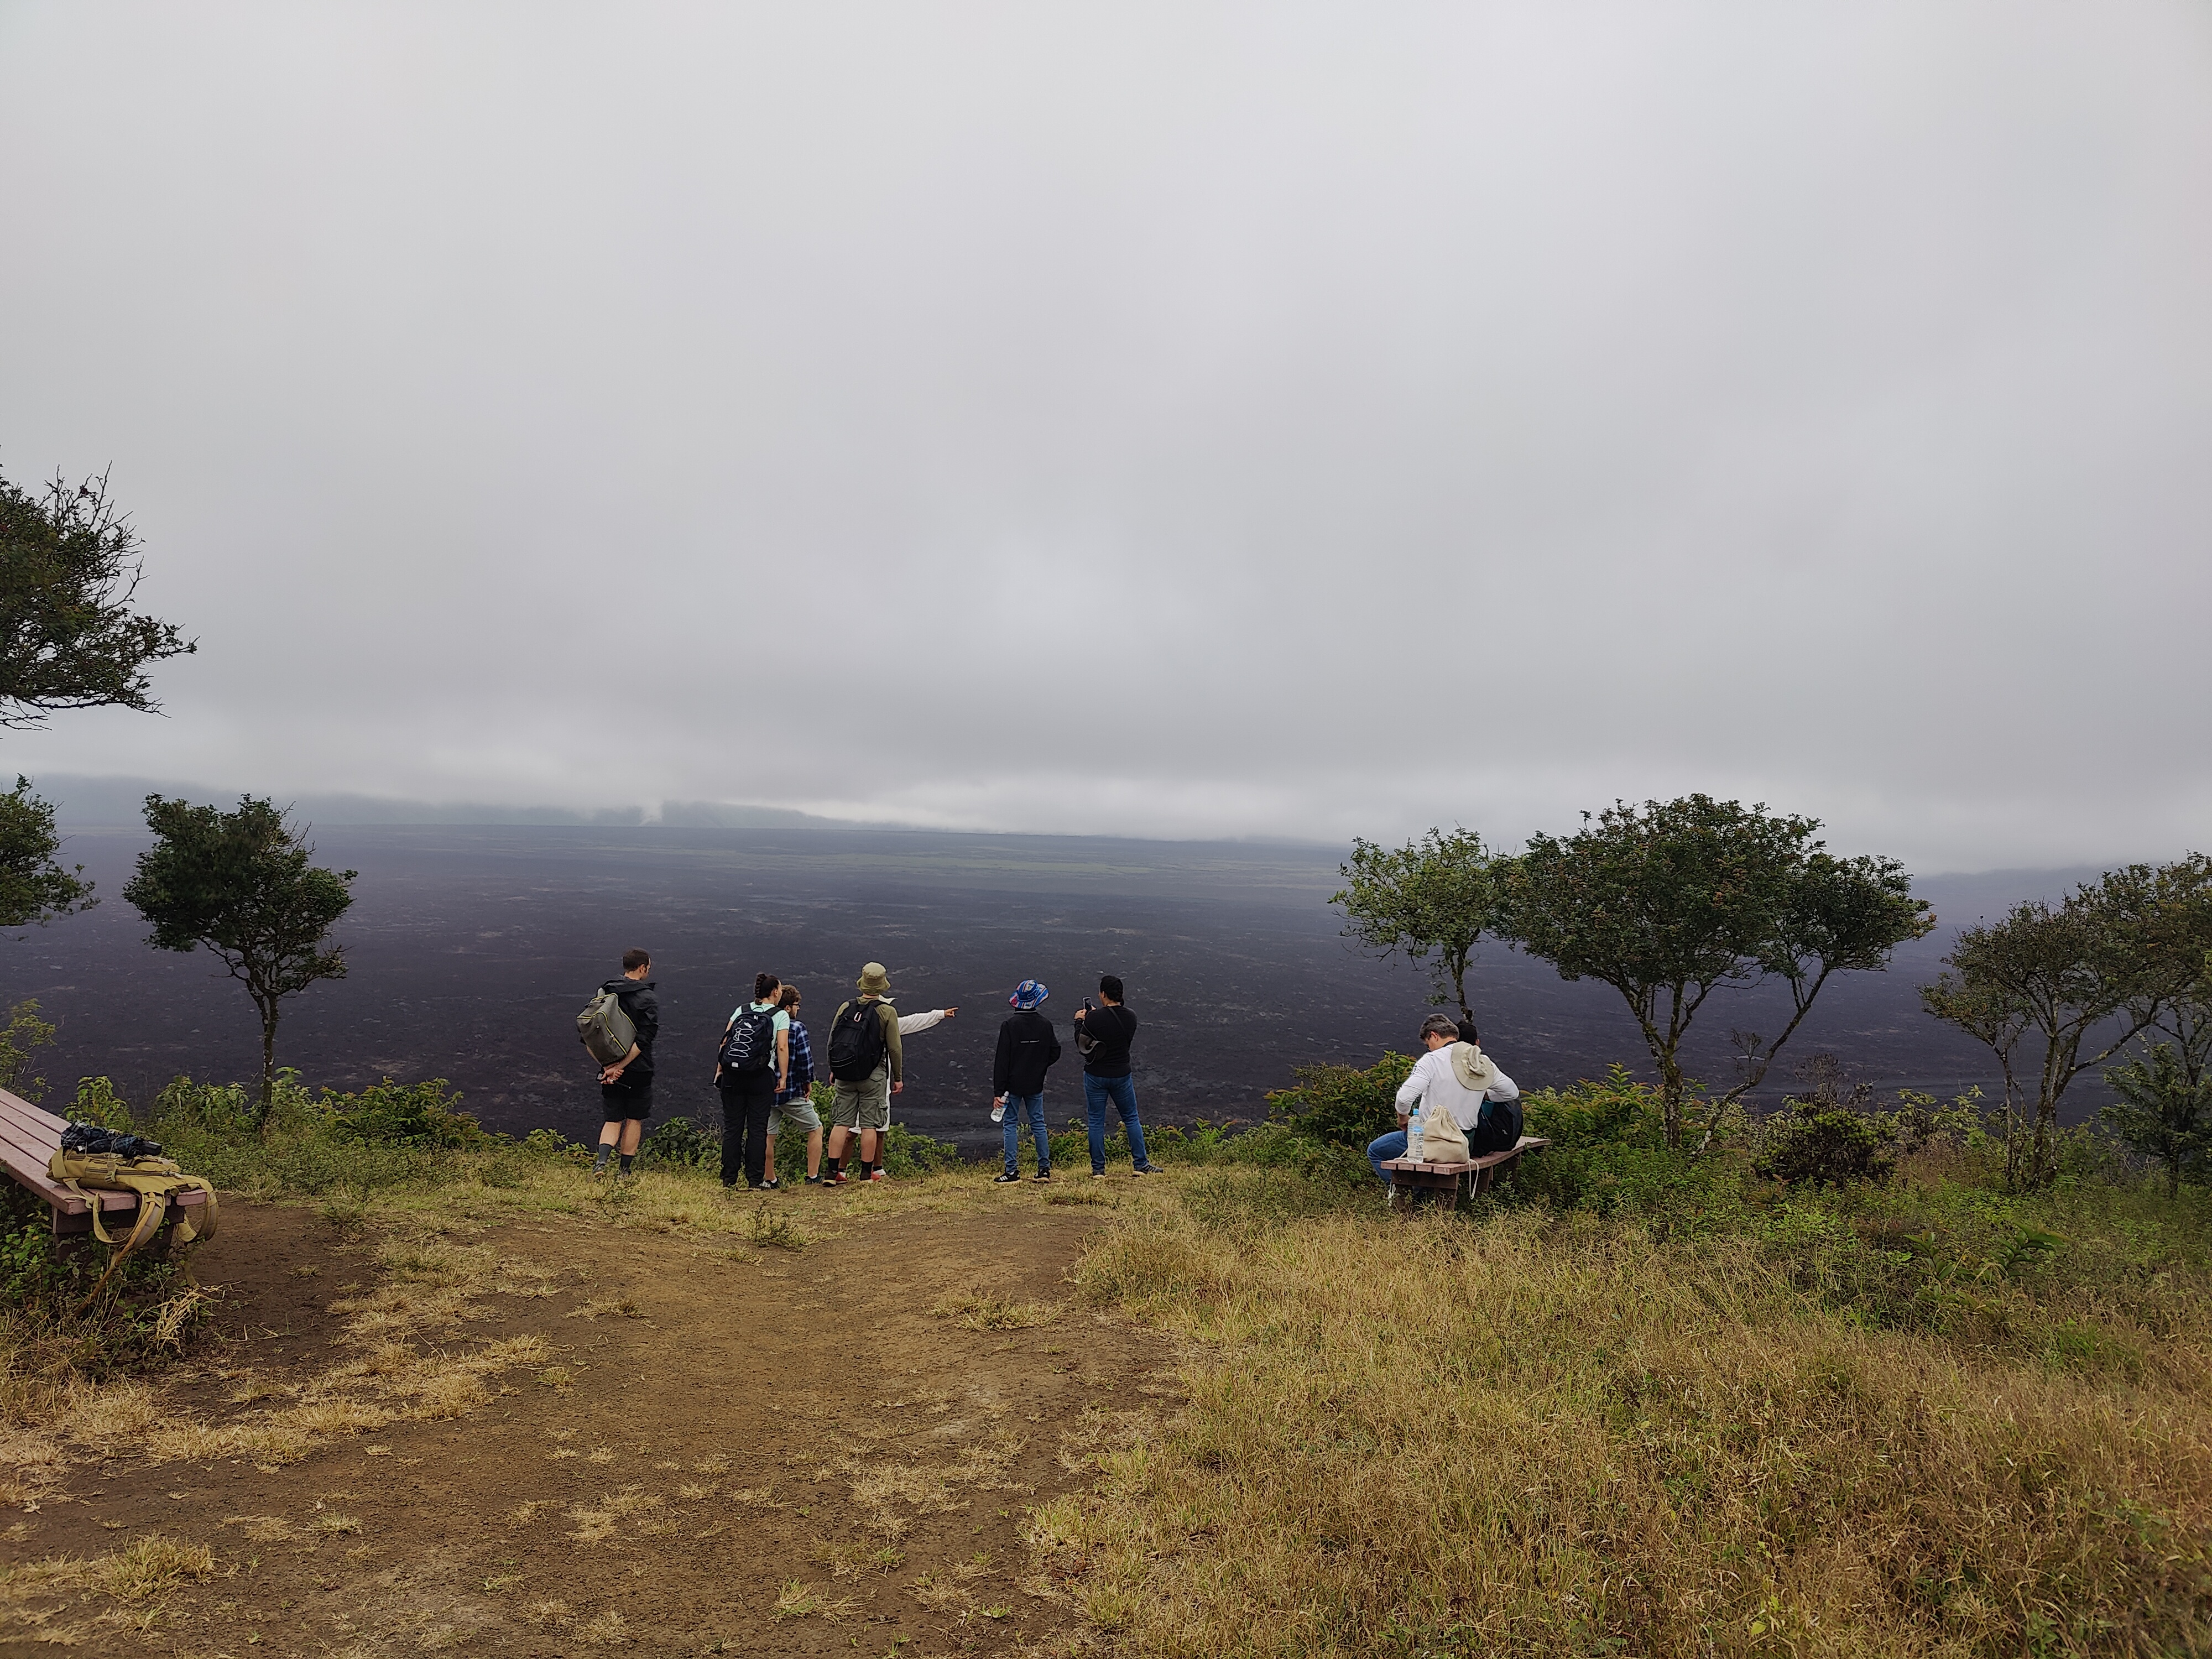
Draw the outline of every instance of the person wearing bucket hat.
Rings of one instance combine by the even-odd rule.
[[[861,1179],[882,1179],[878,1162],[882,1137],[889,1125],[890,1097],[903,1088],[903,1065],[898,1015],[887,998],[891,988],[886,970],[880,963],[866,963],[855,984],[860,996],[840,1005],[832,1026],[827,1059],[835,1088],[830,1133],[823,1185],[843,1185],[849,1180],[842,1167],[844,1152],[856,1137],[860,1143]]]
[[[995,1181],[1001,1183],[1018,1182],[1018,1137],[1024,1116],[1030,1123],[1039,1182],[1050,1181],[1050,1146],[1045,1116],[1043,1091],[1047,1072],[1062,1054],[1052,1021],[1038,1011],[1049,994],[1046,986],[1031,978],[1019,984],[1007,1000],[1016,1012],[1001,1024],[994,1058],[993,1086],[994,1115],[1001,1119],[1004,1139],[1005,1170]]]

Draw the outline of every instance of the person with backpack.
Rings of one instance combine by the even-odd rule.
[[[842,1165],[845,1150],[857,1136],[860,1149],[860,1178],[874,1182],[885,1178],[878,1161],[882,1139],[889,1126],[890,1097],[902,1090],[903,1063],[898,1015],[887,999],[890,988],[886,969],[880,963],[866,963],[855,986],[860,995],[841,1005],[835,1018],[827,1057],[836,1091],[823,1185],[848,1184]]]
[[[741,1170],[748,1188],[759,1188],[765,1183],[767,1126],[779,1090],[787,1085],[789,1066],[788,1036],[790,1017],[779,1004],[780,979],[772,973],[757,974],[753,1001],[734,1010],[718,1048],[714,1082],[721,1100],[724,1121],[720,1177],[725,1188],[734,1187]]]
[[[1051,1154],[1044,1109],[1043,1090],[1047,1072],[1062,1054],[1052,1021],[1038,1011],[1049,994],[1048,988],[1034,979],[1024,979],[1008,999],[1016,1012],[1001,1024],[994,1064],[994,1115],[1002,1120],[1006,1169],[995,1180],[999,1183],[1018,1182],[1018,1134],[1024,1115],[1029,1120],[1036,1166],[1036,1181],[1050,1181]]]
[[[1462,1041],[1461,1027],[1443,1014],[1429,1015],[1420,1032],[1425,1051],[1396,1094],[1398,1128],[1371,1141],[1366,1152],[1372,1168],[1387,1189],[1394,1184],[1381,1165],[1390,1160],[1419,1155],[1409,1144],[1412,1112],[1447,1114],[1466,1139],[1468,1160],[1514,1147],[1522,1137],[1523,1120],[1517,1086],[1480,1048],[1470,1025]]]
[[[613,997],[620,1013],[630,1025],[634,1035],[627,1053],[615,1060],[602,1062],[599,1073],[604,1121],[592,1173],[604,1173],[611,1155],[619,1152],[618,1177],[631,1173],[644,1124],[653,1111],[653,1045],[659,1029],[659,1006],[647,951],[635,947],[623,955],[623,976],[603,982],[601,994]]]
[[[811,1099],[813,1068],[809,1033],[798,1015],[802,996],[796,987],[786,984],[779,994],[780,1006],[789,1021],[787,1036],[788,1062],[784,1085],[778,1091],[768,1119],[764,1163],[769,1175],[763,1185],[770,1191],[778,1188],[776,1141],[780,1131],[786,1124],[795,1124],[807,1132],[805,1184],[819,1184],[823,1139],[822,1121]]]
[[[1130,1048],[1137,1026],[1136,1016],[1122,1005],[1123,981],[1109,973],[1099,980],[1099,994],[1105,1006],[1094,1008],[1087,998],[1074,1016],[1077,1048],[1083,1056],[1090,1155],[1094,1179],[1105,1175],[1106,1112],[1111,1103],[1127,1133],[1134,1172],[1139,1175],[1158,1173],[1147,1158],[1133,1085]]]

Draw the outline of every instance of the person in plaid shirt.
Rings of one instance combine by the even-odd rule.
[[[823,1123],[810,1098],[813,1074],[811,1046],[806,1029],[798,1017],[801,997],[796,987],[787,985],[781,989],[781,1008],[789,1017],[787,1087],[778,1092],[768,1120],[766,1144],[767,1188],[773,1189],[780,1186],[776,1176],[776,1137],[786,1121],[803,1127],[807,1131],[806,1184],[819,1184],[823,1140]]]

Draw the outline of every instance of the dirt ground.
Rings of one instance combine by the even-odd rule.
[[[809,1231],[803,1248],[549,1214],[441,1231],[437,1221],[340,1228],[307,1209],[227,1202],[222,1227],[194,1264],[200,1282],[222,1287],[215,1322],[141,1413],[169,1437],[169,1461],[77,1455],[0,1534],[17,1591],[0,1610],[0,1657],[53,1654],[57,1642],[223,1656],[466,1652],[536,1656],[625,1647],[695,1653],[988,1653],[1064,1647],[1083,1626],[1064,1566],[1041,1562],[1024,1539],[1025,1510],[1090,1480],[1097,1452],[1136,1437],[1174,1405],[1159,1339],[1073,1302],[1064,1275],[1103,1212],[1022,1188],[945,1209],[868,1207],[818,1190],[771,1200]],[[49,1595],[32,1592],[40,1562],[109,1556],[149,1534],[212,1551],[212,1565],[129,1601],[56,1571]],[[255,1440],[283,1411],[313,1427],[305,1444]]]

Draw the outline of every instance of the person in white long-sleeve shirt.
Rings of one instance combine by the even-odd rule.
[[[1444,1015],[1431,1015],[1421,1028],[1426,1050],[1395,1095],[1398,1129],[1376,1138],[1366,1149],[1371,1167],[1387,1188],[1392,1182],[1382,1164],[1407,1156],[1409,1115],[1417,1104],[1425,1114],[1447,1110],[1468,1139],[1470,1158],[1509,1148],[1519,1141],[1522,1127],[1518,1086],[1473,1041],[1461,1042],[1460,1027]]]

